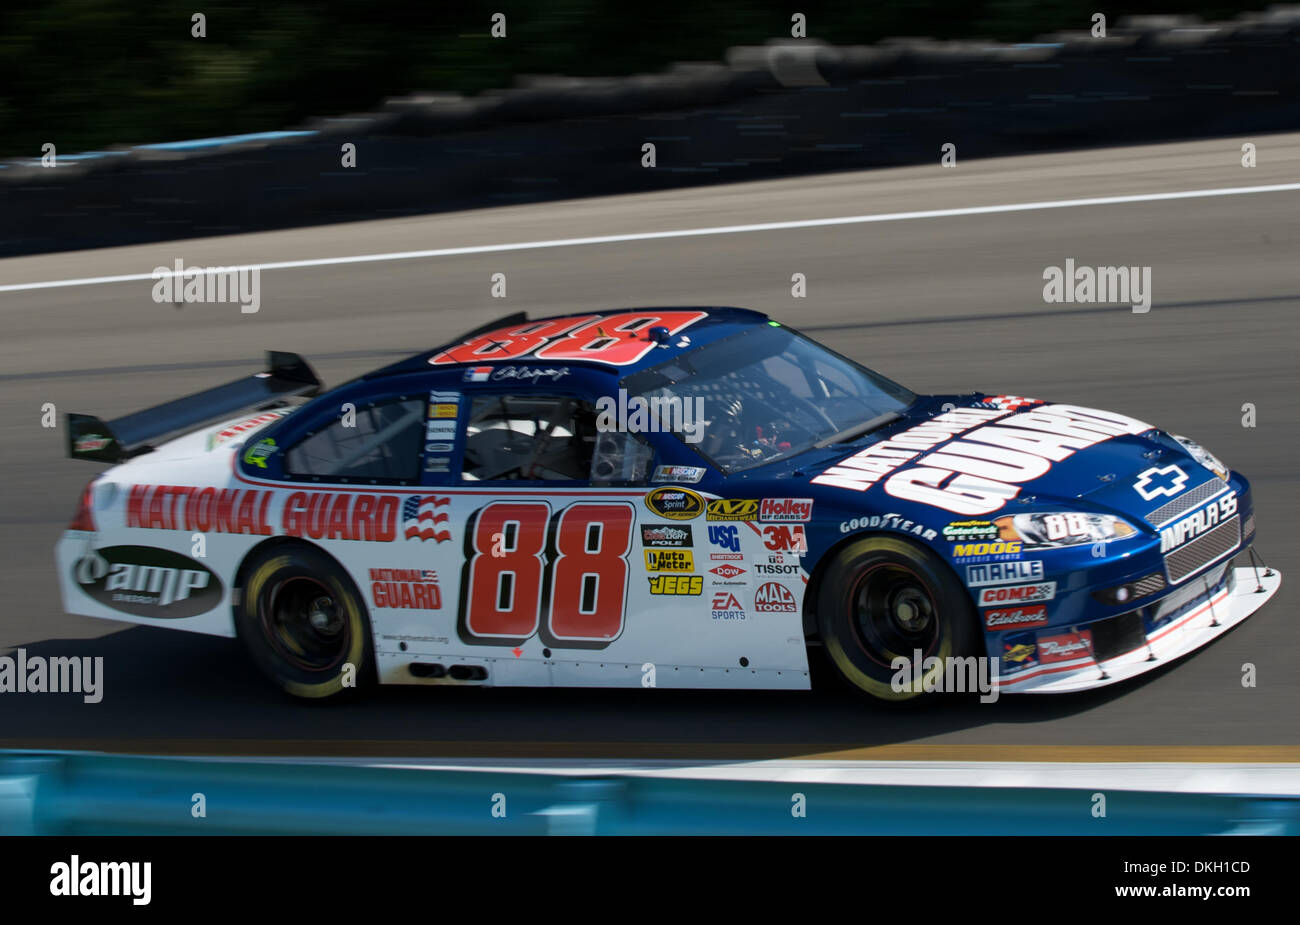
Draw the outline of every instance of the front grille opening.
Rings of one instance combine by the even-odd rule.
[[[1236,548],[1241,542],[1240,518],[1235,516],[1171,553],[1165,557],[1166,569],[1171,583],[1178,583]]]
[[[1140,610],[1135,610],[1086,625],[1092,634],[1094,658],[1100,662],[1110,659],[1144,646],[1146,642],[1146,635]]]

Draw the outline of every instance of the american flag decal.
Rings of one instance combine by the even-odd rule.
[[[451,532],[444,527],[449,515],[443,510],[450,502],[450,497],[426,496],[413,495],[407,498],[403,504],[402,515],[405,539],[417,537],[422,541],[432,539],[439,543],[451,540]]]
[[[1041,400],[1012,395],[998,395],[985,398],[980,404],[989,407],[993,407],[1005,411],[1014,411],[1044,403]]]

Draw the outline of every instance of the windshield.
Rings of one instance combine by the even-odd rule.
[[[621,384],[630,398],[641,397],[653,406],[670,408],[685,422],[703,421],[702,426],[673,427],[673,432],[726,473],[741,471],[802,453],[834,438],[847,440],[865,432],[863,425],[882,426],[916,399],[912,392],[788,329],[769,323],[692,350],[650,369],[626,377]]]

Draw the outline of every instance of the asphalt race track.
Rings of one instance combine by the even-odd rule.
[[[8,694],[0,706],[0,746],[233,754],[434,755],[482,757],[792,758],[833,753],[921,758],[1068,758],[1072,760],[1298,760],[1300,694],[1300,494],[1295,463],[1300,444],[1300,189],[1159,199],[1152,194],[1290,184],[1300,180],[1300,135],[1289,135],[958,163],[913,168],[520,207],[0,261],[0,651],[105,657],[105,699],[89,706],[77,695]],[[331,384],[515,310],[537,315],[666,304],[731,304],[763,310],[919,391],[1012,393],[1113,409],[1197,439],[1254,482],[1260,553],[1285,576],[1279,595],[1246,623],[1190,658],[1129,683],[1086,695],[948,701],[930,709],[883,710],[839,689],[820,666],[820,689],[809,693],[393,688],[338,708],[305,707],[284,699],[257,675],[237,642],[63,615],[51,552],[95,466],[65,459],[62,429],[41,428],[42,404],[113,417],[253,371],[268,347],[300,351]],[[148,279],[27,289],[14,285],[151,272],[155,266],[263,263],[461,247],[469,253],[264,270],[260,311],[244,315],[233,305],[157,305]],[[1070,258],[1080,265],[1151,266],[1154,304],[1144,315],[1123,306],[1044,304],[1042,270]],[[538,247],[483,250],[501,244],[1092,198],[1138,197],[1120,202]],[[508,299],[489,297],[493,273],[507,275]],[[1240,165],[1242,141],[1258,145],[1258,167]],[[795,272],[807,277],[807,299],[790,296]],[[1242,688],[1245,663],[1256,665],[1258,687]],[[1257,427],[1242,427],[1245,403],[1256,405]]]

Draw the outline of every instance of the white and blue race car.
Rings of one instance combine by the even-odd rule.
[[[261,670],[287,693],[306,698],[335,697],[371,683],[805,689],[810,685],[809,646],[822,646],[844,680],[881,700],[907,700],[943,687],[955,661],[986,659],[1002,692],[1076,692],[1133,677],[1200,647],[1255,612],[1280,586],[1277,572],[1233,559],[1249,551],[1255,531],[1249,483],[1196,443],[1119,413],[1004,395],[919,396],[755,311],[695,307],[639,309],[535,320],[515,315],[328,391],[296,354],[271,353],[268,371],[107,423],[88,414],[68,416],[69,455],[113,464],[92,481],[56,551],[64,605],[71,613],[241,638]]]

